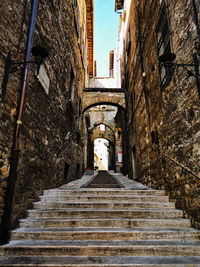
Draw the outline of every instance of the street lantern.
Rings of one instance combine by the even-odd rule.
[[[178,68],[181,67],[185,69],[188,75],[188,76],[192,76],[196,78],[197,87],[199,98],[200,100],[200,83],[199,66],[199,62],[198,57],[196,52],[194,53],[193,54],[193,63],[174,63],[175,59],[176,59],[176,55],[173,53],[166,53],[160,56],[159,59],[159,60],[164,66],[173,67],[173,66]],[[194,72],[187,68],[191,68],[192,67],[194,68]]]

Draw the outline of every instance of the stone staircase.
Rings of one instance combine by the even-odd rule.
[[[71,188],[64,186],[59,188],[45,191],[38,202],[34,203],[33,209],[28,211],[28,218],[20,220],[20,228],[11,232],[11,240],[8,244],[1,247],[0,266],[89,266],[127,266],[200,266],[200,231],[194,229],[190,227],[190,221],[183,218],[183,212],[175,209],[174,203],[170,202],[164,191],[148,190],[132,190],[125,188],[97,188]]]

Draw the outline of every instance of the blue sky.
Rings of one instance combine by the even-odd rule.
[[[115,13],[114,10],[115,0],[94,0],[94,58],[97,62],[97,76],[102,77],[109,76],[109,51],[117,47],[118,33],[119,18],[119,14]]]

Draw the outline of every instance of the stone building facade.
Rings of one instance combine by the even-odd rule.
[[[175,164],[177,163],[191,171],[195,176],[200,176],[199,168],[200,162],[200,94],[197,84],[194,67],[165,65],[166,61],[173,59],[175,64],[193,64],[199,60],[200,47],[199,13],[197,1],[179,0],[166,0],[146,1],[128,0],[120,1],[116,0],[116,10],[122,10],[120,30],[122,87],[126,88],[127,125],[129,148],[127,173],[132,177],[154,188],[165,188],[176,202],[178,208],[185,210],[187,216],[191,217],[194,225],[200,227],[200,192],[199,179]],[[176,163],[169,160],[173,159]],[[173,58],[169,58],[170,54]]]
[[[68,182],[81,176],[84,170],[82,142],[80,135],[81,130],[85,127],[81,119],[82,99],[82,91],[92,73],[93,59],[93,0],[82,1],[78,0],[64,1],[57,1],[51,0],[47,1],[39,0],[35,20],[35,26],[32,46],[41,46],[47,48],[48,56],[42,65],[45,77],[49,81],[48,92],[36,75],[35,64],[30,64],[28,79],[26,90],[19,140],[19,155],[17,169],[25,168],[18,173],[15,188],[15,198],[12,216],[12,226],[16,222],[16,218],[22,217],[24,212],[43,189],[52,188]],[[0,83],[3,83],[4,69],[8,53],[11,52],[11,60],[21,62],[25,60],[32,6],[33,1],[24,1],[8,0],[0,3],[0,40]],[[6,86],[0,88],[0,115],[1,119],[0,126],[0,160],[1,180],[9,175],[11,160],[11,155],[18,117],[24,71],[23,65],[18,70],[9,74]],[[3,202],[6,185],[6,181],[0,184],[1,190],[1,208],[3,208]],[[34,159],[34,163],[27,167]]]

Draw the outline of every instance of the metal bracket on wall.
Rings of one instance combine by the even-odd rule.
[[[178,68],[181,67],[187,71],[188,76],[192,76],[196,78],[197,88],[199,98],[200,100],[200,80],[199,65],[199,61],[197,53],[193,53],[193,63],[185,64],[180,64],[172,62],[176,59],[176,55],[172,53],[166,54],[164,54],[159,57],[159,61],[165,66],[173,66]],[[194,68],[194,72],[189,69],[188,68],[188,67],[192,67]]]
[[[9,52],[6,59],[5,65],[3,78],[2,83],[2,95],[5,95],[7,86],[9,74],[17,71],[19,66],[28,64],[35,63],[37,67],[37,72],[39,71],[40,67],[44,60],[48,55],[46,48],[40,46],[36,46],[32,48],[32,53],[35,58],[35,60],[33,61],[26,61],[22,62],[12,61],[11,58],[11,53]]]

